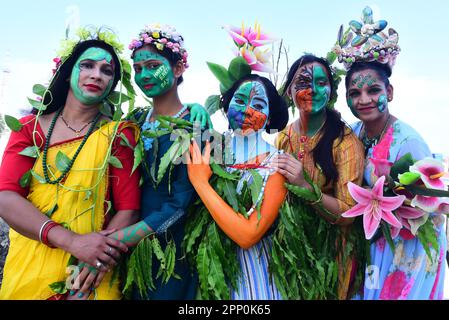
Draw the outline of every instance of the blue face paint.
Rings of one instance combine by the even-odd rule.
[[[378,100],[377,105],[379,112],[384,112],[386,109],[388,105],[388,100],[386,95],[381,95]]]
[[[227,116],[229,120],[230,126],[233,130],[241,129],[244,132],[250,130],[257,131],[266,127],[269,114],[269,103],[265,87],[260,81],[249,81],[241,84],[235,92],[228,109]]]

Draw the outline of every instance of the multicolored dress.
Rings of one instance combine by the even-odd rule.
[[[11,191],[16,192],[26,198],[43,213],[54,211],[51,215],[51,219],[59,223],[65,223],[67,227],[75,233],[82,234],[103,230],[111,216],[107,209],[109,200],[114,210],[140,210],[140,191],[138,187],[140,176],[138,171],[131,174],[134,158],[132,149],[119,144],[120,139],[114,139],[116,122],[110,122],[91,134],[79,154],[70,171],[60,185],[51,185],[41,182],[33,175],[29,187],[22,187],[19,182],[25,173],[32,169],[39,176],[44,177],[42,157],[37,159],[18,154],[25,149],[34,145],[34,140],[42,153],[45,142],[45,136],[34,114],[20,119],[23,126],[19,132],[12,132],[3,156],[2,164],[0,168],[0,191]],[[3,281],[0,291],[0,300],[14,299],[39,300],[52,298],[56,294],[48,285],[66,280],[68,276],[67,270],[70,254],[58,248],[53,249],[39,242],[28,238],[10,228],[10,246],[5,265]],[[55,176],[61,175],[56,166],[56,156],[60,151],[72,158],[84,138],[81,137],[51,145],[48,150],[47,164]],[[96,299],[121,299],[118,278],[111,282],[113,272],[109,271],[96,291]],[[127,138],[134,146],[139,131],[135,125],[123,122],[118,128]],[[110,152],[122,163],[123,168],[110,167],[107,162]]]
[[[231,300],[281,300],[282,297],[279,291],[276,287],[273,277],[269,271],[269,261],[271,258],[271,240],[270,229],[265,236],[257,243],[248,249],[237,247],[237,256],[241,270],[241,276],[239,277],[236,290],[231,290]],[[266,166],[269,161],[277,154],[277,150],[268,155],[261,165],[262,166]],[[259,169],[259,171],[267,171],[270,169]],[[262,176],[265,173],[260,172]]]
[[[445,256],[447,247],[446,234],[444,228],[444,216],[435,214],[430,216],[434,225],[435,231],[438,235],[439,251],[431,250],[433,259],[429,259],[420,241],[407,230],[403,228],[398,237],[394,240],[395,248],[394,253],[383,236],[370,245],[371,265],[366,268],[365,283],[363,290],[363,296],[357,295],[354,299],[375,300],[434,300],[443,298],[443,292],[445,268]],[[411,154],[414,160],[419,160],[432,155],[427,145],[419,134],[412,127],[397,119],[387,130],[393,138],[389,150],[388,161],[395,162],[407,153]],[[367,150],[365,165],[364,178],[366,185],[373,186],[377,179],[374,173],[374,167],[369,158],[373,157],[373,146]],[[362,129],[362,122],[357,122],[353,127],[354,132],[359,136]],[[384,139],[389,135],[385,134]]]
[[[276,139],[276,147],[279,149],[291,154],[296,155],[303,152],[303,165],[304,171],[308,173],[314,183],[318,185],[323,193],[331,195],[337,199],[338,205],[341,213],[351,208],[355,203],[350,194],[346,185],[350,181],[356,184],[360,185],[363,177],[363,146],[354,133],[346,127],[343,139],[335,139],[332,151],[334,162],[338,172],[338,178],[334,181],[326,183],[326,179],[321,169],[315,163],[313,159],[313,150],[319,142],[322,135],[322,130],[304,142],[301,141],[300,134],[293,128],[293,124],[289,124],[283,131],[281,131]],[[343,265],[342,260],[337,256],[338,272],[338,299],[342,300],[347,299],[348,292],[355,265],[350,259]],[[347,239],[342,239],[334,239],[344,247]],[[341,226],[344,235],[348,231],[350,227],[345,227]]]

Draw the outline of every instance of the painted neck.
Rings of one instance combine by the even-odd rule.
[[[234,134],[231,143],[233,152],[235,159],[234,163],[244,163],[260,155],[265,153],[270,152],[274,149],[269,143],[265,141],[262,134],[264,130],[260,130],[248,135],[244,135]]]
[[[300,130],[301,135],[313,136],[315,134],[319,131],[323,124],[326,120],[326,111],[323,107],[323,109],[321,112],[313,114],[301,111],[299,120]]]
[[[179,97],[176,84],[171,89],[162,95],[153,97],[153,104],[154,108],[153,115],[166,115],[171,116],[176,114],[183,106]]]
[[[73,124],[82,123],[86,123],[92,120],[98,113],[100,104],[96,105],[86,105],[80,102],[74,95],[71,89],[69,90],[64,107],[63,115],[65,119],[69,122]]]

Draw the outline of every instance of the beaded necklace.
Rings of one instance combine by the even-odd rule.
[[[52,134],[57,120],[60,115],[61,115],[63,108],[60,108],[53,118],[51,123],[49,129],[48,133],[46,137],[46,141],[43,152],[43,162],[42,160],[44,176],[46,183],[51,184],[57,184],[64,179],[67,174],[71,169],[78,155],[86,142],[88,138],[91,134],[99,119],[102,113],[98,112],[91,126],[86,134],[83,139],[80,145],[76,151],[74,156],[61,174],[56,180],[52,180],[49,178],[47,162],[47,157],[50,140]]]
[[[366,155],[369,149],[374,146],[381,140],[390,121],[391,115],[390,113],[389,115],[380,134],[375,136],[372,138],[368,138],[366,130],[364,125],[362,126],[361,133],[363,130],[363,134],[361,140],[365,148],[365,155]]]

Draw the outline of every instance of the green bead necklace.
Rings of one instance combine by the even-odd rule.
[[[87,140],[93,131],[101,115],[100,111],[96,116],[91,126],[86,134],[83,139],[74,156],[70,161],[69,165],[66,168],[56,180],[51,180],[49,177],[47,163],[47,155],[51,136],[53,132],[56,122],[63,110],[63,108],[60,108],[54,117],[50,125],[48,133],[46,139],[46,141],[43,152],[43,168],[44,176],[46,183],[51,184],[57,184],[64,179],[64,178],[71,169],[77,157]]]

